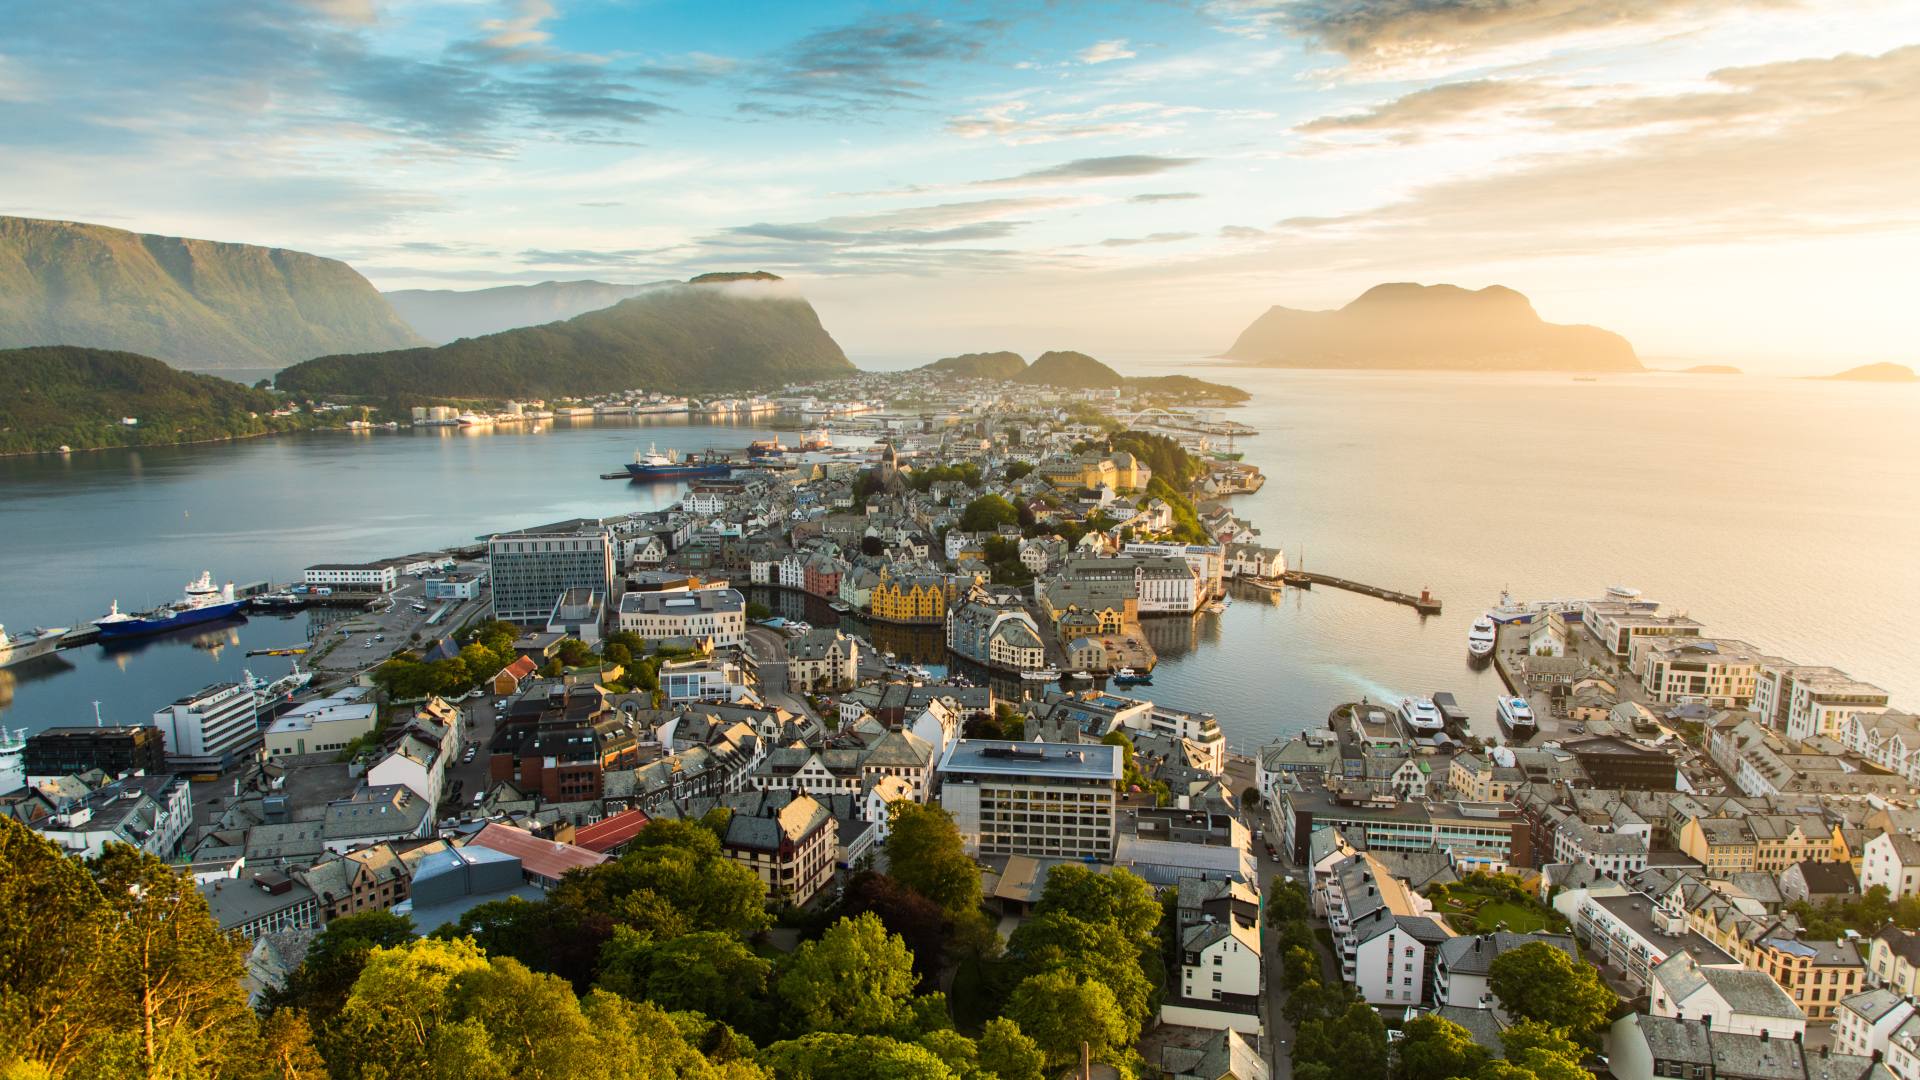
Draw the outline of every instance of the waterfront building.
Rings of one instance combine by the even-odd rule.
[[[262,742],[255,693],[237,683],[217,683],[180,699],[153,714],[153,726],[163,733],[170,766],[186,772],[221,772],[258,750]]]
[[[807,693],[851,687],[857,679],[859,640],[835,628],[822,627],[812,630],[790,640],[786,645],[788,660],[788,687],[796,692]]]
[[[1111,860],[1115,849],[1117,797],[1114,788],[1123,775],[1120,747],[1102,744],[1066,746],[1053,744],[960,739],[948,746],[938,768],[941,804],[953,817],[969,853],[980,855],[1028,855],[1047,858]]]
[[[1617,660],[1628,661],[1632,657],[1636,643],[1652,637],[1699,637],[1704,625],[1683,615],[1658,614],[1658,605],[1647,601],[1604,599],[1584,603],[1582,613],[1582,623],[1597,642]]]
[[[506,621],[533,624],[545,620],[552,612],[556,599],[571,588],[597,589],[605,598],[616,595],[615,565],[617,542],[609,529],[595,521],[578,520],[538,529],[490,536],[487,541],[489,576],[495,617]]]
[[[1633,667],[1651,701],[1662,705],[1701,704],[1714,709],[1745,709],[1752,700],[1760,668],[1769,658],[1756,647],[1740,640],[1688,636],[1643,638],[1634,646]]]
[[[139,725],[101,726],[65,726],[46,728],[27,737],[21,765],[30,784],[37,779],[82,774],[95,769],[113,777],[137,771],[155,774],[167,772],[165,739],[159,727]]]
[[[945,618],[949,607],[953,605],[966,585],[978,580],[977,575],[962,575],[931,573],[898,573],[891,567],[881,568],[869,599],[873,619],[890,622],[913,624],[940,624]]]
[[[1186,544],[1168,541],[1136,541],[1127,542],[1121,553],[1128,556],[1181,558],[1187,562],[1200,586],[1202,601],[1224,595],[1224,578],[1226,571],[1226,547],[1222,544]]]
[[[424,598],[429,601],[462,601],[475,599],[480,595],[482,579],[479,575],[459,572],[449,572],[430,576],[423,579]]]
[[[1771,657],[1757,672],[1753,708],[1766,724],[1798,742],[1817,735],[1840,739],[1848,722],[1857,715],[1874,715],[1888,710],[1890,694],[1876,686],[1857,680],[1843,671],[1825,666],[1797,664]]]
[[[1038,626],[1015,596],[995,595],[976,585],[963,600],[947,611],[945,628],[946,646],[955,654],[994,669],[1019,672],[1037,670],[1046,666],[1046,649]]]
[[[303,571],[303,583],[309,586],[319,586],[348,591],[385,593],[393,591],[398,586],[399,564],[391,561],[368,563],[329,563],[310,566]]]
[[[268,760],[300,755],[337,753],[355,740],[372,733],[378,725],[378,705],[363,687],[303,703],[272,721],[264,736],[264,750]]]
[[[666,592],[630,592],[621,597],[618,619],[620,629],[632,632],[651,642],[666,639],[710,640],[716,647],[736,646],[745,643],[745,598],[738,590],[724,588]]]

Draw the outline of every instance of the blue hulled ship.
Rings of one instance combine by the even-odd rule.
[[[188,584],[180,601],[138,614],[122,613],[114,602],[108,615],[93,621],[103,642],[152,635],[228,618],[238,613],[245,602],[236,598],[231,582],[220,588],[212,585],[210,572],[204,572],[197,580]]]
[[[679,480],[706,477],[722,477],[730,475],[732,466],[724,462],[704,462],[687,459],[676,459],[671,451],[662,454],[651,444],[645,453],[636,452],[634,461],[625,466],[633,480]]]

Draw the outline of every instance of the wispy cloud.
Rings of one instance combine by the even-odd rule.
[[[1075,183],[1117,178],[1130,178],[1156,175],[1195,164],[1201,159],[1143,154],[1131,154],[1078,159],[1012,176],[973,182],[974,187],[1017,187]]]
[[[1107,238],[1098,242],[1098,246],[1112,248],[1177,242],[1194,238],[1199,234],[1189,232],[1156,232],[1145,236],[1133,237]]]
[[[1124,39],[1111,39],[1098,42],[1078,54],[1078,58],[1082,64],[1095,65],[1114,61],[1134,58],[1137,54],[1128,47],[1128,41]]]
[[[1162,192],[1158,193],[1142,193],[1131,196],[1127,201],[1132,203],[1145,204],[1154,204],[1177,201],[1194,200],[1202,197],[1200,193],[1194,192]]]
[[[1002,25],[991,19],[952,22],[914,14],[887,14],[811,33],[760,62],[763,69],[739,111],[773,117],[848,116],[876,109],[930,100],[929,69],[978,57]]]

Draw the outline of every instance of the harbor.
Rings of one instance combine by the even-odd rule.
[[[1423,615],[1439,615],[1442,610],[1441,601],[1425,588],[1416,595],[1369,585],[1330,575],[1299,570],[1289,570],[1282,576],[1285,584],[1303,588],[1311,588],[1316,585],[1344,590],[1411,607]]]

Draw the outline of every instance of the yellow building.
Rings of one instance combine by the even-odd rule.
[[[1845,858],[1845,843],[1841,838],[1836,855],[1837,830],[1817,816],[1759,815],[1744,819],[1755,840],[1755,871],[1778,874],[1802,861],[1826,862]]]
[[[1152,470],[1128,452],[1118,451],[1107,455],[1092,453],[1080,455],[1071,459],[1046,463],[1039,470],[1040,476],[1053,487],[1063,489],[1110,487],[1117,491],[1145,489],[1151,478]]]
[[[877,620],[898,623],[921,624],[942,624],[947,611],[959,594],[963,584],[971,584],[972,579],[959,576],[926,574],[894,576],[891,569],[882,569],[878,583],[872,589],[870,607],[872,617]]]

